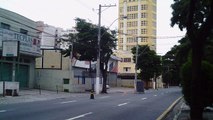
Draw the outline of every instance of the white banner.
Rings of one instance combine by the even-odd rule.
[[[0,28],[0,48],[2,48],[2,41],[12,40],[16,41],[20,41],[20,50],[19,52],[23,54],[36,55],[36,56],[40,55],[40,43],[41,43],[39,38],[35,37],[34,37],[20,33],[5,29]]]
[[[2,54],[3,52],[2,56],[7,57],[17,57],[18,55],[18,48],[19,46],[18,41],[3,41],[2,45],[3,43],[3,50]]]

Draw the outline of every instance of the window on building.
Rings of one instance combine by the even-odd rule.
[[[82,84],[85,84],[85,76],[83,76],[82,79]]]
[[[137,33],[137,29],[130,29],[132,30],[127,30],[127,34],[134,35],[138,34]]]
[[[69,84],[69,80],[71,79],[64,78],[63,80],[63,84]]]
[[[137,27],[138,23],[137,25],[137,21],[130,21],[132,22],[127,22],[127,27]]]
[[[141,21],[141,26],[148,26],[148,21]]]
[[[131,58],[123,58],[123,62],[131,62]]]
[[[27,35],[28,31],[24,29],[21,28],[20,31],[20,33],[25,34]]]
[[[130,72],[131,71],[131,67],[123,67],[123,71],[126,72]]]
[[[147,29],[141,29],[141,34],[147,34]]]
[[[120,41],[118,42],[123,43],[123,38],[120,38]]]
[[[148,5],[144,4],[142,5],[141,6],[141,10],[148,10]]]
[[[138,11],[138,6],[128,6],[127,8],[127,12],[136,11]]]
[[[141,42],[148,42],[148,38],[147,37],[143,37],[141,40]]]
[[[5,23],[1,23],[1,28],[6,29],[10,30],[8,29],[10,29],[10,25]]]
[[[118,48],[119,50],[123,50],[123,46],[119,46]]]
[[[131,51],[133,47],[136,47],[132,45],[127,45],[127,51]]]
[[[138,14],[136,13],[134,14],[129,14],[127,15],[127,19],[137,19],[138,18]]]
[[[123,7],[120,7],[119,9],[120,13],[123,13]]]
[[[148,18],[148,14],[146,13],[141,13],[141,18]]]
[[[120,23],[120,28],[123,28],[123,22]]]

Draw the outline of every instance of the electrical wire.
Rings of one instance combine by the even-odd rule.
[[[59,38],[61,37],[56,37],[55,34],[52,34],[38,29],[25,24],[13,19],[9,18],[5,16],[0,16],[1,17],[12,21],[16,23],[18,23],[32,29],[37,31],[40,32],[44,33],[50,36],[47,37]],[[138,36],[142,38],[160,39],[166,39],[177,38],[181,38],[185,36],[155,36],[157,37],[149,36]],[[131,36],[134,37],[138,37],[137,35],[133,34],[131,34],[120,32],[119,31],[116,33],[123,35]],[[115,22],[118,18],[112,22],[108,28],[110,28]],[[35,35],[34,37],[36,37]]]

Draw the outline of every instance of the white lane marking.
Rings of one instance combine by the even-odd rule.
[[[89,112],[78,116],[67,119],[65,120],[73,120],[81,118],[86,116],[92,114],[92,112]]]
[[[111,97],[109,96],[102,96],[104,97],[100,97],[100,99],[103,99]]]
[[[129,104],[127,103],[123,103],[116,105],[119,106],[119,107],[125,105]]]
[[[141,100],[146,100],[148,98],[141,98]]]
[[[7,112],[7,110],[0,110],[0,113]]]
[[[158,95],[153,95],[156,96]]]
[[[77,102],[76,100],[71,100],[73,101],[68,101],[60,102],[60,104],[64,104],[68,103]]]

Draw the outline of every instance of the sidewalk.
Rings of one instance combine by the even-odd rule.
[[[186,105],[184,100],[183,98],[172,108],[174,109],[171,109],[167,116],[162,120],[190,120],[190,109],[188,105]],[[204,120],[213,120],[213,110],[204,110],[203,116]],[[212,109],[211,107],[210,109]]]
[[[55,99],[60,98],[75,97],[80,96],[84,96],[89,94],[87,93],[74,93],[58,92],[58,93],[55,91],[41,90],[41,94],[38,89],[29,89],[27,90],[20,90],[19,92],[19,96],[8,96],[2,97],[1,95],[0,100],[0,105],[3,104],[8,104],[19,103],[28,102],[39,101]]]
[[[75,97],[88,96],[89,99],[90,93],[90,92],[81,93],[77,93],[59,92],[58,93],[55,91],[41,90],[41,95],[40,92],[38,89],[29,89],[27,90],[20,90],[19,92],[19,96],[6,96],[4,97],[0,96],[0,105],[5,104],[21,103],[28,102],[41,101],[55,99],[62,98]],[[130,88],[110,88],[108,91],[108,93],[129,93],[134,92],[134,89]]]

